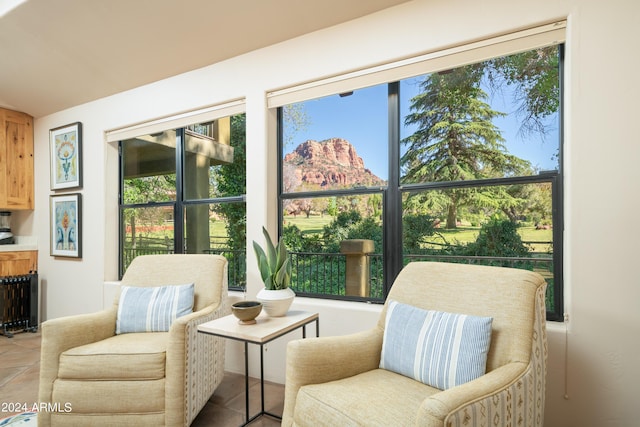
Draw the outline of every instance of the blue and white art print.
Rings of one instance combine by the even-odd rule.
[[[70,194],[55,196],[51,196],[51,256],[57,256],[81,258],[81,193]]]
[[[82,186],[82,126],[80,122],[71,124],[50,130],[50,147],[51,169],[51,190],[74,188]]]

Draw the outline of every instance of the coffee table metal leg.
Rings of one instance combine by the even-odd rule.
[[[249,400],[249,375],[248,352],[248,342],[246,341],[244,342],[245,362],[245,411],[246,416],[245,418],[247,424],[250,420],[249,409],[250,411]]]
[[[261,414],[265,414],[265,407],[264,400],[265,402],[264,387],[264,371],[263,356],[264,351],[262,343],[260,346],[260,370],[261,392]]]

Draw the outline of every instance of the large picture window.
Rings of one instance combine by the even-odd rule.
[[[550,43],[515,53],[433,71],[375,85],[281,105],[279,110],[281,233],[291,251],[294,268],[292,286],[298,294],[315,297],[383,301],[400,269],[412,260],[469,263],[521,268],[539,272],[547,281],[548,320],[561,320],[563,309],[562,292],[562,97],[563,45]]]
[[[120,272],[121,276],[136,256],[147,254],[180,253],[212,253],[224,255],[229,260],[229,288],[244,289],[246,282],[246,219],[245,196],[246,191],[245,114],[238,114],[201,123],[120,140]]]

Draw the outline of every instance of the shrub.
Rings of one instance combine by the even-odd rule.
[[[527,246],[523,243],[521,238],[517,231],[518,225],[509,220],[501,220],[497,218],[493,218],[483,225],[475,242],[470,243],[463,248],[464,255],[483,256],[516,257],[525,257],[530,255]]]
[[[405,215],[403,219],[403,246],[406,253],[413,254],[419,254],[424,252],[422,245],[424,243],[424,237],[431,236],[437,233],[434,224],[435,218],[429,215],[423,214],[418,215]]]
[[[304,235],[302,231],[295,225],[283,227],[282,239],[289,250],[293,252],[322,252],[324,247],[321,237],[317,235]]]

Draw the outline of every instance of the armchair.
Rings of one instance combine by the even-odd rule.
[[[58,426],[188,426],[205,404],[221,381],[224,373],[225,353],[224,340],[197,332],[197,325],[227,314],[227,260],[219,255],[190,254],[186,255],[144,255],[134,259],[122,279],[122,286],[149,287],[194,283],[193,312],[175,319],[167,332],[141,332],[116,334],[119,296],[111,308],[95,313],[53,319],[42,323],[42,332],[39,401],[48,404],[50,410],[38,413],[39,427]]]
[[[432,262],[412,262],[403,269],[394,283],[377,324],[373,329],[350,335],[291,341],[288,345],[283,426],[403,426],[448,427],[528,425],[543,426],[547,348],[545,322],[545,281],[539,274],[517,269]],[[486,373],[468,382],[441,390],[413,379],[379,367],[385,332],[385,321],[391,300],[424,309],[492,318],[490,345],[486,361]]]

